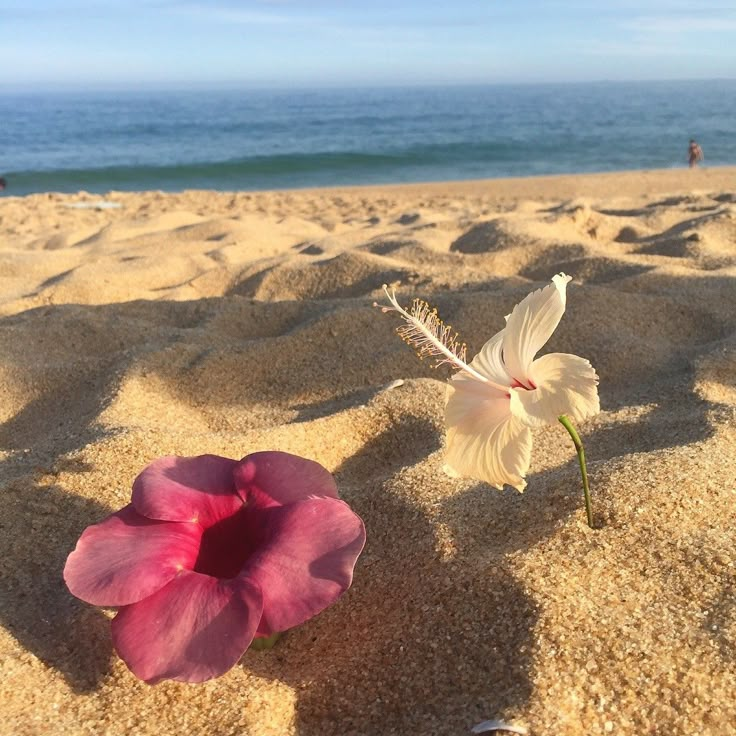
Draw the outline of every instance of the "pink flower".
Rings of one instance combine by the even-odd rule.
[[[338,496],[333,477],[318,463],[282,452],[259,452],[237,461],[212,455],[189,458],[170,456],[153,461],[134,481],[131,504],[84,531],[65,565],[64,578],[71,593],[90,604],[120,609],[112,622],[112,640],[118,653],[137,677],[152,684],[164,679],[199,682],[219,676],[235,665],[256,636],[265,636],[297,626],[335,602],[351,584],[354,565],[366,541],[363,522]]]

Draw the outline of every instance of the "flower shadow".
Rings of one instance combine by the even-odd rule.
[[[521,708],[530,695],[529,665],[531,632],[537,619],[533,604],[499,561],[494,567],[462,555],[448,557],[441,553],[436,526],[425,510],[414,503],[395,479],[402,467],[389,452],[408,432],[414,437],[412,458],[405,458],[404,467],[424,459],[438,447],[440,435],[434,423],[411,417],[377,436],[335,471],[342,496],[364,519],[369,537],[358,566],[353,587],[339,603],[289,634],[270,653],[248,651],[241,665],[263,677],[288,683],[297,692],[296,731],[303,736],[336,734],[409,733],[455,734],[464,732],[474,723],[490,717],[500,717]]]
[[[84,604],[73,597],[64,584],[62,573],[66,558],[84,528],[106,516],[110,511],[99,503],[77,497],[56,485],[43,485],[22,479],[11,482],[4,491],[4,505],[0,537],[0,569],[2,573],[4,593],[0,600],[0,621],[25,649],[31,652],[46,665],[60,671],[75,692],[82,693],[94,691],[108,672],[112,651],[109,632],[109,622],[103,613]]]
[[[715,430],[710,417],[717,405],[700,398],[694,393],[691,381],[677,381],[677,386],[670,394],[678,396],[678,412],[673,412],[669,404],[672,400],[667,396],[652,392],[647,397],[652,407],[643,420],[636,422],[618,422],[597,428],[583,437],[586,453],[590,460],[597,462],[630,454],[634,450],[638,452],[654,452],[664,449],[685,446],[704,441],[713,436]],[[608,409],[625,408],[636,405],[635,399],[604,407]]]
[[[501,491],[480,482],[446,500],[439,511],[439,518],[446,527],[449,535],[461,556],[485,558],[489,564],[502,564],[507,555],[528,549],[551,536],[567,517],[579,511],[582,515],[582,495],[577,459],[573,458],[563,465],[528,477],[528,485],[523,494],[508,487]],[[599,509],[594,506],[594,518],[598,526],[601,522]]]

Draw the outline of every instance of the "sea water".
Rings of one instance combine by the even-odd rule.
[[[0,92],[3,145],[0,149],[0,172],[8,181],[7,195],[46,191],[179,190],[194,188],[244,190],[447,180],[678,167],[685,166],[689,138],[696,138],[705,152],[705,166],[736,164],[736,80],[707,81],[475,86],[471,87],[304,90],[239,90],[76,92]]]

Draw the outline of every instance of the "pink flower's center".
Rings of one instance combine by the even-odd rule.
[[[245,505],[239,512],[232,516],[218,522],[204,530],[201,538],[199,553],[194,566],[194,571],[217,578],[228,579],[236,577],[250,555],[254,551],[258,544],[246,517]]]
[[[525,390],[535,390],[537,387],[531,379],[527,379],[528,385],[522,383],[514,378],[510,388],[521,388]]]

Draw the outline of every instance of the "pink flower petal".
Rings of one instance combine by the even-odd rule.
[[[237,512],[243,505],[235,490],[233,472],[237,465],[235,460],[212,455],[194,457],[167,456],[156,460],[144,469],[136,479],[133,486],[132,503],[137,511],[147,518],[174,521],[199,521],[205,528]]]
[[[153,685],[164,678],[190,682],[201,682],[221,675],[236,664],[253,639],[262,613],[262,596],[258,587],[247,579],[222,580],[185,570],[162,589],[143,601],[122,608],[112,623],[113,644],[121,657],[137,677]]]
[[[235,471],[235,482],[238,492],[249,507],[260,508],[286,505],[312,497],[326,497],[337,499],[338,495],[334,479],[328,471],[318,463],[289,453],[274,451],[252,453],[241,460]]]
[[[260,512],[265,541],[246,563],[240,575],[257,583],[263,592],[263,618],[259,626],[259,634],[269,634],[299,625],[336,601],[351,584],[354,565],[365,543],[365,530],[361,519],[344,502],[329,498],[314,498]]]
[[[64,579],[73,595],[91,604],[102,606],[120,606],[135,603],[156,592],[174,578],[180,569],[193,567],[197,558],[202,530],[198,524],[153,521],[141,516],[129,505],[99,523],[89,527],[82,534],[75,549],[68,557],[64,571]]]

